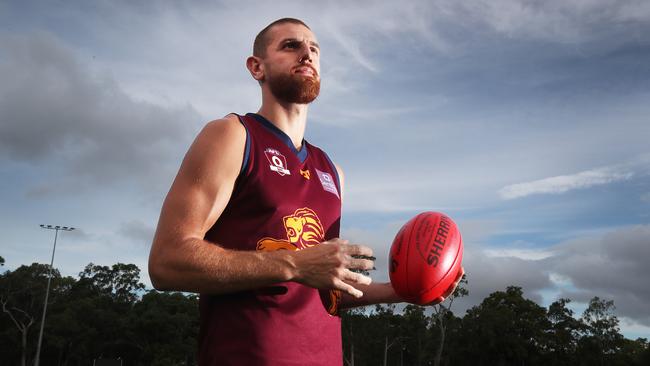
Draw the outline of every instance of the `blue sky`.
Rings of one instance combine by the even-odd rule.
[[[374,280],[387,280],[385,260],[390,242],[402,223],[421,211],[434,210],[450,213],[463,232],[470,296],[455,305],[461,313],[491,293],[511,285],[522,285],[527,296],[545,306],[560,296],[572,298],[578,313],[592,296],[614,300],[626,336],[650,338],[650,291],[647,282],[650,270],[650,164],[650,4],[644,1],[484,1],[335,2],[261,1],[182,2],[165,1],[139,5],[124,1],[70,2],[7,1],[0,3],[0,224],[0,251],[9,269],[34,262],[48,263],[53,233],[39,228],[39,224],[76,226],[80,230],[61,234],[55,264],[65,275],[76,275],[87,264],[136,263],[143,271],[143,281],[149,283],[145,264],[162,200],[189,144],[205,122],[232,112],[244,113],[259,108],[259,88],[243,66],[256,33],[268,23],[285,15],[301,18],[311,25],[322,47],[322,94],[310,109],[307,140],[326,149],[347,174],[342,236],[371,245],[379,258]]]

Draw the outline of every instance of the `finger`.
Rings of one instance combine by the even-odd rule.
[[[342,247],[343,251],[347,254],[352,255],[360,255],[370,257],[374,254],[373,253],[372,249],[366,246],[362,245],[347,245]]]
[[[465,274],[464,268],[461,266],[460,270],[457,277],[456,282],[459,283],[462,279],[462,278]]]
[[[457,276],[456,280],[450,285],[448,289],[444,292],[443,297],[446,298],[450,296],[455,290],[459,284],[461,279],[462,279],[463,274],[462,267],[460,272],[459,270],[459,276]]]
[[[426,305],[437,305],[441,303],[445,300],[445,297],[441,296],[435,299],[431,302]]]
[[[464,275],[464,271],[461,266],[461,269],[458,274],[452,285],[452,293],[454,288],[455,289],[460,283]]]
[[[334,244],[347,245],[349,244],[349,240],[338,238],[332,238],[322,243],[325,244]]]
[[[372,279],[368,276],[366,276],[360,273],[356,273],[346,269],[344,272],[343,280],[349,282],[351,282],[364,285],[370,285],[372,281]]]
[[[373,261],[375,261],[377,257],[373,256],[355,255],[351,255],[351,257],[358,259],[367,259]]]
[[[360,298],[363,296],[363,292],[344,282],[338,279],[335,279],[334,284],[336,289],[340,290],[356,298]]]
[[[444,302],[444,298],[446,298],[450,296],[454,291],[457,286],[457,283],[454,283],[450,285],[448,289],[444,292],[442,296]]]
[[[353,258],[348,261],[346,267],[352,269],[370,270],[374,269],[374,263],[372,260],[364,259],[355,259]]]

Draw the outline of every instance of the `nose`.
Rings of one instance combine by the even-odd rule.
[[[313,62],[314,52],[312,51],[310,46],[306,44],[303,44],[301,55],[299,61],[301,63],[305,62],[309,62],[309,63]]]

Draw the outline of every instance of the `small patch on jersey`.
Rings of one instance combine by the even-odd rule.
[[[304,170],[300,169],[300,173],[305,179],[309,180],[310,178],[310,171],[308,170]]]
[[[334,180],[330,174],[316,169],[317,174],[319,178],[324,190],[330,192],[334,194],[340,199],[338,191],[335,184]]]
[[[270,148],[266,148],[264,152],[266,157],[270,164],[270,170],[276,172],[281,176],[290,175],[290,171],[287,168],[287,164],[285,156],[278,151],[274,149]]]

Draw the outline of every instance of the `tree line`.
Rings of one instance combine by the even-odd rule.
[[[342,315],[344,362],[347,366],[382,365],[650,365],[650,348],[647,339],[630,340],[621,335],[613,301],[593,297],[582,315],[577,317],[569,307],[570,299],[560,299],[545,308],[524,297],[522,288],[513,286],[493,293],[460,317],[451,312],[454,299],[467,295],[465,278],[453,296],[442,304],[431,307],[408,305],[399,310],[394,304],[346,310]],[[96,359],[121,359],[124,365],[195,365],[198,329],[198,297],[192,294],[172,293],[147,290],[140,280],[140,269],[133,264],[118,263],[111,266],[102,266],[89,263],[77,277],[62,276],[56,268],[52,270],[52,279],[40,359],[42,365],[90,365]],[[0,359],[3,365],[33,365],[47,281],[50,270],[48,265],[34,263],[0,274]],[[0,266],[5,262],[0,256]]]

